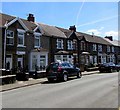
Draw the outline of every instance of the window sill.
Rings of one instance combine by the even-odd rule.
[[[19,47],[25,48],[27,46],[21,45],[16,46]]]
[[[59,49],[63,50],[63,48],[56,48]]]
[[[34,46],[34,48],[40,48],[40,46]]]
[[[68,50],[73,50],[73,48],[68,48]]]
[[[14,46],[14,44],[5,44],[8,46]]]

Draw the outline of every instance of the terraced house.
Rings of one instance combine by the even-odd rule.
[[[23,67],[29,69],[29,71],[33,71],[35,70],[35,66],[38,66],[42,68],[40,69],[44,69],[48,64],[48,60],[49,46],[45,44],[46,45],[42,44],[42,31],[39,26],[39,25],[34,22],[35,17],[31,14],[30,13],[27,20],[22,19],[18,17],[15,17],[4,14],[0,14],[0,15],[2,19],[1,24],[0,22],[2,29],[2,54],[3,52],[2,57],[3,60],[2,65],[3,63],[2,68],[10,69],[18,67]],[[46,37],[45,41],[49,44],[49,39],[48,41]]]
[[[77,32],[75,26],[70,26],[70,28],[69,29],[65,29],[60,27],[57,27],[35,22],[35,18],[33,14],[29,14],[28,18],[26,20],[21,18],[8,15],[4,14],[1,13],[0,15],[2,19],[0,22],[0,26],[2,31],[0,31],[2,36],[1,35],[2,41],[2,68],[11,69],[17,67],[22,67],[26,68],[30,71],[35,71],[35,68],[39,66],[40,70],[44,70],[46,66],[52,62],[57,61],[65,61],[76,64],[80,67],[82,65],[88,65],[92,64],[97,65],[100,63],[109,62],[116,62],[115,51],[118,51],[115,49],[115,45],[101,37],[93,35],[89,35],[85,33]]]

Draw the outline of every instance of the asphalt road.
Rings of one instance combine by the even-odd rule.
[[[105,73],[103,74],[95,74],[83,76],[83,77],[79,79],[75,79],[73,78],[66,82],[54,83],[43,82],[43,84],[39,84],[31,86],[8,91],[2,93],[2,108],[117,108],[118,106],[118,73]]]

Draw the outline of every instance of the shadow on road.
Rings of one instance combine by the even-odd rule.
[[[48,82],[50,81],[45,81],[40,84],[53,84],[60,83],[64,83],[64,81],[56,81]],[[69,80],[67,82],[72,80],[79,79],[75,77],[71,77],[67,79]]]

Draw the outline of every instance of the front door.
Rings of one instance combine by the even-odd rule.
[[[24,68],[23,67],[23,56],[22,55],[18,55],[18,67]]]
[[[9,70],[12,68],[12,55],[6,55],[6,69]]]

